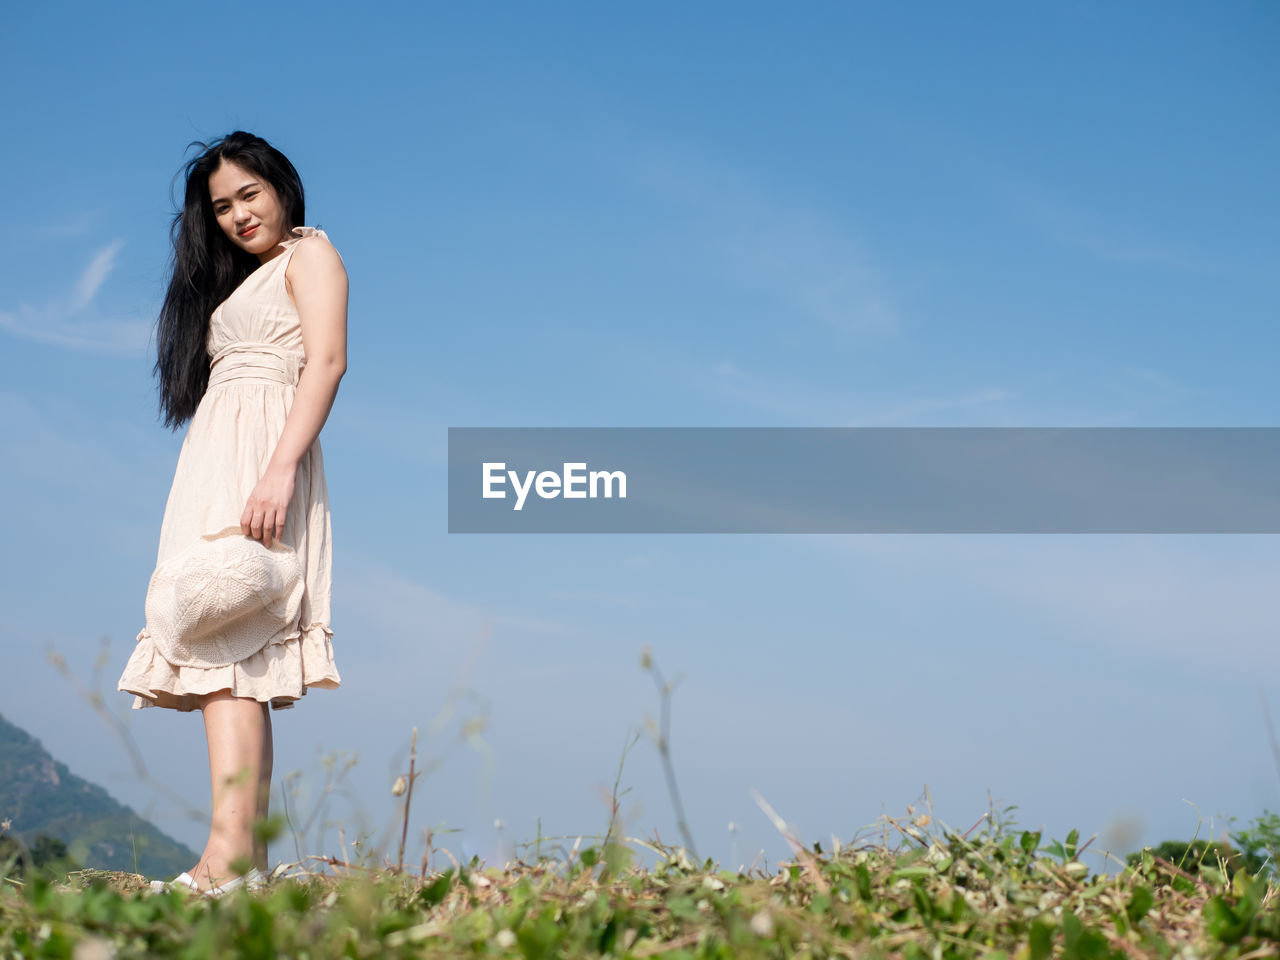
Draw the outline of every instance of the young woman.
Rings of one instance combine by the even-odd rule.
[[[268,814],[273,757],[270,709],[289,708],[312,687],[336,689],[341,681],[333,657],[330,626],[331,528],[319,434],[330,412],[346,363],[348,280],[343,261],[322,230],[305,226],[304,194],[299,175],[286,156],[259,137],[238,130],[215,142],[186,165],[185,203],[171,225],[172,274],[157,324],[159,401],[166,427],[189,423],[163,519],[156,567],[147,590],[146,621],[117,688],[135,695],[133,709],[158,706],[202,713],[208,744],[212,792],[212,821],[207,845],[195,867],[156,889],[177,885],[216,895],[237,885],[259,886],[268,870],[266,845],[255,839],[254,823]]]

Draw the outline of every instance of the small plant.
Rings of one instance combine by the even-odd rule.
[[[59,839],[45,834],[38,834],[29,846],[20,838],[5,830],[0,833],[0,875],[20,879],[31,871],[37,871],[48,877],[64,876],[68,871],[79,869],[80,865],[70,857],[66,843]]]
[[[1239,849],[1246,869],[1253,875],[1264,874],[1273,880],[1280,879],[1280,815],[1264,809],[1263,814],[1255,819],[1253,825],[1249,828],[1233,831],[1231,835]],[[1228,822],[1234,822],[1234,817]]]

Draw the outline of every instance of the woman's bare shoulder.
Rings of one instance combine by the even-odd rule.
[[[286,277],[292,283],[301,278],[323,278],[338,275],[346,277],[345,263],[336,248],[327,237],[319,234],[311,234],[299,240],[285,271]]]

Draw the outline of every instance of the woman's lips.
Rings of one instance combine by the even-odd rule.
[[[255,226],[246,231],[239,235],[246,238],[251,236],[255,233],[259,226]]]

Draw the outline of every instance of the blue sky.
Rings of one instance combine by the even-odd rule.
[[[54,648],[89,685],[102,637],[111,641],[100,688],[114,712],[130,714],[114,685],[136,635],[181,438],[158,425],[149,335],[163,292],[171,186],[188,142],[247,128],[283,149],[305,178],[309,224],[324,227],[350,271],[349,370],[322,438],[334,518],[334,645],[344,684],[276,716],[276,779],[294,769],[318,792],[326,750],[359,757],[328,815],[351,837],[396,815],[389,789],[419,725],[421,753],[442,758],[415,798],[413,830],[445,829],[444,846],[493,859],[500,842],[599,831],[627,735],[659,712],[654,683],[638,665],[645,644],[674,678],[672,755],[699,852],[729,863],[787,856],[787,847],[750,796],[754,787],[810,842],[842,838],[930,792],[937,817],[966,827],[988,808],[988,789],[1027,826],[1100,835],[1091,852],[1186,836],[1280,806],[1259,693],[1280,717],[1276,538],[1261,536],[451,536],[446,533],[446,431],[449,426],[1275,426],[1280,190],[1277,185],[1280,14],[1273,4],[730,4],[380,5],[12,6],[1,16],[0,57],[11,145],[0,158],[7,203],[0,229],[0,494],[7,504],[0,584],[0,709],[68,764],[199,849],[206,832],[136,779],[121,743],[44,658]],[[124,717],[152,769],[196,805],[208,802],[208,771],[200,717],[155,710]],[[658,753],[643,735],[621,774],[629,834],[677,838]],[[477,740],[456,742],[474,712],[487,717]]]

